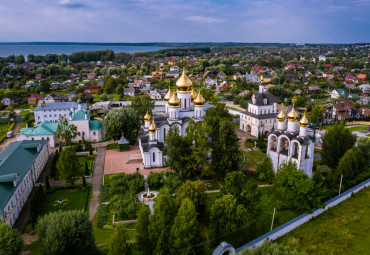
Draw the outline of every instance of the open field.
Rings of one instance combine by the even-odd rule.
[[[339,205],[330,209],[311,221],[299,227],[278,240],[277,242],[290,246],[295,249],[314,255],[322,255],[361,254],[369,254],[370,248],[370,244],[369,240],[370,234],[370,189],[367,188],[352,196],[353,197],[343,202]]]

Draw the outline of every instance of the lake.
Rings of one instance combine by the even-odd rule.
[[[75,52],[84,51],[89,51],[108,50],[106,49],[112,50],[116,53],[121,52],[133,53],[138,52],[143,52],[154,51],[167,48],[169,47],[149,46],[128,46],[106,45],[82,45],[84,44],[76,45],[57,45],[59,44],[52,45],[44,45],[10,44],[0,44],[0,57],[6,57],[10,55],[19,55],[23,54],[27,59],[27,55],[32,54],[36,55],[57,54],[70,54]]]

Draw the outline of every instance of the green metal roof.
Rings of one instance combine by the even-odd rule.
[[[4,182],[0,182],[0,211],[2,211],[6,205],[16,189],[13,184],[14,178],[19,177],[19,181],[18,184],[22,182],[24,177],[36,159],[39,153],[37,149],[40,144],[42,148],[47,144],[47,140],[38,140],[30,141],[24,140],[10,143],[6,149],[0,153],[0,180],[4,180]]]
[[[359,95],[355,93],[353,94],[348,95],[353,99],[358,99],[359,97]]]
[[[26,136],[38,136],[49,135],[53,135],[56,133],[57,129],[58,123],[48,122],[50,121],[46,121],[44,122],[39,124],[33,127],[29,128],[22,128],[22,133]]]
[[[98,120],[92,120],[89,122],[89,126],[90,130],[102,130],[104,127],[102,123]]]
[[[348,92],[344,89],[335,89],[339,95],[343,95],[348,96]]]
[[[85,111],[83,110],[78,110],[74,115],[72,119],[72,121],[86,120],[85,119]],[[89,114],[87,113],[88,114],[88,118],[86,119],[89,119]]]

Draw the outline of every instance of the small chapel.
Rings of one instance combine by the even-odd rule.
[[[300,169],[312,179],[312,171],[314,155],[314,143],[312,138],[307,133],[307,127],[309,123],[306,117],[306,110],[304,113],[302,118],[298,121],[298,115],[295,109],[296,98],[294,96],[293,101],[293,107],[290,112],[286,115],[284,111],[284,105],[282,104],[281,110],[277,117],[278,122],[277,129],[273,130],[268,136],[267,153],[272,161],[275,173],[283,165],[293,161],[297,166],[298,169]]]
[[[203,121],[205,114],[205,100],[199,90],[198,94],[194,91],[192,82],[186,74],[184,68],[182,75],[176,82],[176,90],[171,91],[170,87],[164,98],[165,104],[165,110],[163,114],[158,114],[151,116],[147,113],[144,117],[144,125],[142,129],[139,133],[139,146],[145,168],[163,167],[164,165],[163,155],[164,145],[165,147],[164,140],[170,128],[176,127],[181,136],[185,136],[185,130],[188,125],[189,120],[193,119],[196,122]]]

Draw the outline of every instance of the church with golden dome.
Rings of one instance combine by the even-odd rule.
[[[143,160],[144,168],[163,167],[164,165],[163,156],[164,144],[164,140],[170,128],[176,127],[181,135],[185,136],[185,130],[188,125],[189,120],[193,119],[195,122],[202,121],[205,115],[205,100],[201,93],[197,93],[194,91],[192,82],[183,69],[181,77],[176,82],[176,90],[171,91],[170,87],[164,98],[165,104],[164,113],[151,116],[147,113],[144,118],[144,126],[139,135],[139,146]]]
[[[314,143],[311,137],[307,133],[307,127],[309,123],[305,112],[302,117],[298,122],[298,115],[295,109],[296,98],[294,96],[293,101],[293,107],[287,115],[284,111],[284,105],[282,104],[280,113],[277,116],[277,129],[271,131],[268,137],[267,152],[272,161],[275,172],[283,165],[293,161],[297,166],[298,169],[300,169],[312,179],[312,171],[314,156]]]

